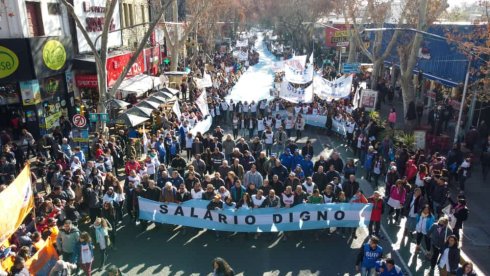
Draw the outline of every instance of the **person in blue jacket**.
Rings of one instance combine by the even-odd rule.
[[[279,159],[282,165],[284,165],[290,172],[291,168],[292,162],[293,161],[293,157],[291,154],[290,150],[287,147],[286,149],[279,157]]]
[[[304,158],[301,162],[301,166],[303,169],[306,178],[307,177],[312,176],[313,174],[314,165],[312,161],[311,160],[311,156],[306,154],[305,159]]]
[[[301,163],[303,160],[303,156],[299,154],[299,149],[296,149],[294,152],[293,156],[292,154],[291,170],[293,170],[295,169],[297,165],[301,165]]]
[[[161,136],[158,141],[155,144],[155,148],[157,149],[158,155],[158,159],[160,163],[161,164],[165,164],[166,151],[165,147],[164,140]]]
[[[361,272],[361,276],[368,276],[374,274],[376,269],[376,262],[380,260],[383,256],[383,248],[379,244],[379,239],[373,235],[370,239],[368,243],[364,244],[361,248],[356,261],[356,271]]]
[[[381,260],[376,262],[376,270],[379,274],[377,275],[382,276],[402,276],[404,275],[401,268],[397,265],[395,263],[394,259],[390,258],[385,259],[387,260]]]

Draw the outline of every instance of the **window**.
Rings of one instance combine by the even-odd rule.
[[[44,30],[42,20],[42,16],[41,11],[40,2],[32,2],[26,1],[27,22],[28,26],[29,34],[33,36],[43,36],[44,34]]]
[[[48,14],[51,15],[61,15],[60,4],[58,3],[48,3]]]
[[[146,17],[145,19],[146,15],[145,10],[145,6],[143,5],[140,6],[141,10],[141,19],[142,19],[141,23],[145,23],[146,21]]]
[[[124,20],[123,25],[124,27],[128,27],[129,25],[129,15],[128,4],[126,3],[124,3],[123,6]]]
[[[128,4],[129,12],[130,26],[133,26],[134,24],[134,6],[132,4]]]

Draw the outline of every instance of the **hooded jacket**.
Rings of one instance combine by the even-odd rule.
[[[78,228],[72,226],[72,228],[68,231],[63,230],[65,229],[61,229],[58,235],[56,243],[58,250],[63,252],[70,253],[74,253],[75,249],[76,249],[76,245],[79,241],[80,232],[79,232]],[[72,263],[76,263],[75,261],[71,261]],[[68,261],[70,260],[65,260]]]

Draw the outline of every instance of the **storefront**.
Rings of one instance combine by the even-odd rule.
[[[160,61],[159,54],[160,47],[157,45],[155,47],[144,49],[131,67],[125,78],[125,82],[121,84],[120,88],[124,88],[124,86],[133,81],[138,82],[142,84],[142,93],[137,93],[139,96],[147,91],[152,89],[155,82],[159,82],[156,77],[151,77],[157,75]],[[74,59],[73,69],[76,71],[75,76],[75,84],[82,100],[90,105],[98,102],[98,83],[96,71],[95,61],[93,57],[82,57]],[[107,58],[106,66],[107,82],[108,87],[113,86],[133,55],[132,51],[114,55]],[[148,77],[153,80],[151,85],[144,85],[147,83],[140,80],[144,76]],[[123,90],[118,97],[124,99],[126,95]]]
[[[25,39],[0,39],[0,123],[16,136],[21,128],[27,128],[36,137],[49,133],[58,124],[58,120],[62,114],[69,116],[74,113],[73,96],[73,82],[71,72],[66,70],[70,68],[71,52],[71,40],[58,37],[38,37]]]

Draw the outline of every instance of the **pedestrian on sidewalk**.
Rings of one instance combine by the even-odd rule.
[[[454,234],[448,225],[448,217],[441,217],[437,222],[432,225],[427,234],[430,239],[431,243],[431,269],[433,270],[435,267],[439,258],[440,254],[443,253],[443,249],[445,248],[445,244],[448,237]]]
[[[388,122],[391,129],[394,130],[397,119],[397,114],[394,107],[392,107],[388,116]]]

